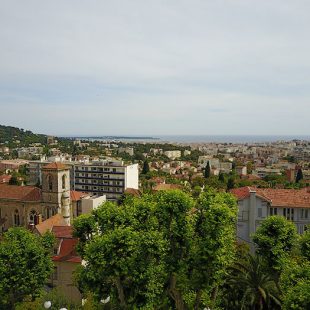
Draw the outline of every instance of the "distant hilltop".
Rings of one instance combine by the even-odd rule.
[[[0,125],[0,144],[5,144],[3,143],[9,144],[18,142],[19,143],[25,144],[36,143],[42,143],[42,144],[46,143],[47,135],[41,134],[36,134],[29,130],[24,129],[11,126]]]

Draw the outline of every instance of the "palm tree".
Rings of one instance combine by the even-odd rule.
[[[249,255],[247,261],[243,263],[241,262],[237,262],[231,271],[230,275],[227,280],[225,290],[227,294],[226,298],[231,299],[226,302],[228,303],[230,308],[233,304],[234,309],[238,309],[242,310],[249,309],[257,310],[274,309],[281,309],[281,302],[279,297],[280,293],[279,288],[276,281],[268,271],[261,258]]]

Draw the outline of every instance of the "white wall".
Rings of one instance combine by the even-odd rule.
[[[125,189],[129,188],[138,189],[139,187],[139,179],[138,164],[132,164],[134,165],[130,165],[125,168]]]

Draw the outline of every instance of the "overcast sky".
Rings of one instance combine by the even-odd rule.
[[[37,132],[59,135],[99,135],[222,134],[272,134],[309,135],[310,128],[310,0],[99,0],[0,0],[0,124],[17,126]]]

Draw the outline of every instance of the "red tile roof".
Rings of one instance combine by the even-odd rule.
[[[310,208],[310,188],[305,188],[300,190],[290,189],[281,189],[263,188],[247,187],[244,187],[231,190],[231,193],[235,195],[238,200],[242,200],[250,196],[250,191],[255,191],[257,196],[261,197],[261,198],[269,201],[273,207],[291,207]]]
[[[52,232],[55,236],[57,238],[72,238],[72,234],[73,230],[72,226],[53,226],[52,228]]]
[[[140,190],[132,188],[128,188],[123,192],[126,194],[133,195],[131,196],[141,197],[142,194]]]
[[[82,261],[81,256],[80,258],[76,252],[76,246],[78,242],[78,239],[72,238],[66,239],[68,238],[61,239],[60,246],[60,247],[58,255],[53,256],[52,260],[55,261],[64,261],[68,262],[81,263]]]
[[[65,170],[69,169],[69,167],[61,163],[57,162],[52,162],[54,163],[50,163],[46,165],[44,165],[42,169],[55,170]]]
[[[76,191],[70,191],[70,195],[71,201],[78,201],[82,199],[80,198],[82,198],[89,195],[90,194],[82,192]]]
[[[42,236],[45,232],[49,231],[52,231],[53,227],[56,226],[66,226],[66,223],[62,215],[61,214],[57,214],[51,217],[39,224],[35,226],[35,228]]]
[[[11,175],[4,175],[6,174],[0,176],[0,184],[7,183],[9,182],[12,177]]]
[[[153,189],[155,191],[165,190],[169,190],[182,189],[182,186],[178,184],[160,184],[156,185]]]
[[[0,184],[0,199],[9,199],[21,201],[41,201],[41,191],[39,188],[32,186],[22,186],[14,185]]]

